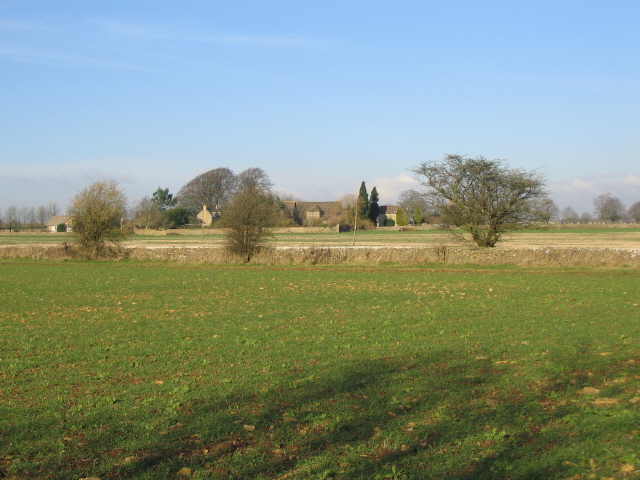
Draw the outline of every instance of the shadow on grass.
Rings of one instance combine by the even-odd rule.
[[[85,426],[108,427],[100,435],[100,445],[89,445],[64,463],[61,457],[50,461],[43,476],[34,471],[30,478],[66,479],[94,475],[105,479],[174,479],[181,469],[185,478],[204,479],[440,479],[541,479],[566,478],[589,469],[590,458],[611,447],[612,434],[617,438],[636,420],[593,408],[578,391],[586,385],[601,386],[614,375],[629,373],[628,363],[593,354],[587,346],[566,350],[535,370],[518,370],[518,364],[447,351],[421,356],[402,356],[362,361],[347,361],[331,366],[311,365],[274,376],[275,387],[261,388],[260,384],[225,396],[213,391],[191,394],[163,431],[153,431],[147,439],[127,435],[127,423],[116,414],[86,420]]]
[[[575,360],[564,357],[557,373],[536,381],[528,390],[511,383],[509,368],[486,359],[474,359],[448,352],[441,352],[431,357],[392,358],[346,364],[311,377],[293,376],[289,383],[269,391],[238,394],[215,400],[201,399],[187,406],[174,425],[155,442],[139,450],[135,462],[107,473],[104,478],[163,478],[174,475],[182,468],[190,468],[195,478],[423,479],[428,478],[478,479],[509,478],[563,478],[573,472],[570,464],[562,461],[572,454],[562,446],[568,436],[576,436],[575,425],[567,427],[565,419],[579,412],[579,406],[562,398],[580,387],[580,376],[569,373]],[[616,419],[604,420],[613,425]]]

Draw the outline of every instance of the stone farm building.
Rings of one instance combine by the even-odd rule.
[[[289,214],[296,223],[303,225],[315,225],[336,223],[343,213],[343,208],[340,201],[317,202],[295,201],[283,201]],[[392,205],[385,205],[380,207],[380,213],[377,219],[377,226],[395,225],[397,221],[397,214],[400,207]]]
[[[58,215],[50,218],[47,224],[47,230],[50,232],[58,232],[58,225],[64,225],[64,229],[61,231],[72,232],[72,224],[73,224],[71,216],[66,216]]]
[[[400,208],[399,206],[389,205],[385,205],[380,207],[380,212],[377,218],[377,226],[396,225],[397,221],[397,215]]]
[[[299,224],[325,224],[332,220],[337,220],[342,211],[341,203],[337,201],[317,202],[292,201],[282,201],[286,209],[295,222]]]
[[[210,211],[206,205],[203,205],[202,208],[196,216],[202,227],[210,227],[213,223],[213,222],[221,217],[221,212],[216,210]]]

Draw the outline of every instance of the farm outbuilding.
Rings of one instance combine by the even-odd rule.
[[[391,205],[385,205],[380,207],[380,212],[377,218],[377,225],[379,226],[396,225],[397,221],[397,215],[400,208],[399,206]]]
[[[50,219],[47,223],[47,230],[50,232],[60,232],[58,231],[72,232],[73,230],[72,226],[73,222],[71,216],[66,216],[58,215],[50,218]],[[62,225],[65,227],[60,227]]]

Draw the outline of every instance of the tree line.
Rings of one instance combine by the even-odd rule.
[[[259,168],[250,168],[237,174],[228,168],[216,168],[200,174],[187,183],[174,195],[166,188],[158,188],[151,196],[145,197],[134,208],[132,218],[136,225],[146,228],[177,228],[192,223],[197,223],[196,214],[205,206],[213,213],[214,217],[221,217],[222,210],[226,208],[236,194],[246,189],[254,187],[259,190],[271,193],[272,183],[266,172]]]
[[[0,229],[12,231],[17,231],[27,229],[41,229],[45,227],[50,218],[59,214],[59,207],[54,201],[47,204],[34,207],[18,207],[14,205],[7,207],[4,211],[0,209]]]
[[[140,202],[137,215],[142,215],[145,209],[153,210],[154,214],[171,219],[175,212],[183,210],[186,219],[199,207],[212,205],[215,210],[224,208],[223,226],[227,227],[226,239],[228,250],[249,260],[261,247],[270,227],[276,225],[282,210],[278,197],[271,192],[271,182],[265,172],[260,169],[250,169],[236,176],[229,169],[215,169],[198,176],[183,187],[176,198],[166,189],[158,188],[152,196]],[[69,212],[73,219],[73,227],[80,251],[88,257],[94,258],[107,255],[117,247],[117,242],[128,232],[125,225],[126,211],[126,197],[115,182],[96,182],[83,190],[75,196]]]
[[[582,223],[584,224],[596,222],[607,223],[619,223],[623,222],[640,223],[640,201],[635,202],[627,208],[619,198],[609,193],[605,193],[597,196],[594,200],[594,213],[586,212],[579,214],[571,207],[566,207],[557,213],[555,220],[564,223]]]
[[[98,255],[108,239],[115,239],[134,224],[142,224],[150,228],[181,226],[193,220],[196,214],[204,205],[218,215],[223,211],[220,226],[228,227],[227,242],[232,251],[250,258],[259,247],[269,228],[292,221],[281,198],[272,191],[272,182],[261,168],[251,168],[237,174],[227,168],[216,168],[197,176],[182,187],[176,196],[166,188],[158,188],[152,195],[141,200],[134,211],[133,222],[127,222],[126,198],[114,182],[97,182],[76,196],[69,211],[81,245],[86,250]],[[457,155],[448,155],[440,161],[424,162],[413,170],[420,180],[424,189],[404,191],[400,198],[401,208],[396,211],[397,224],[421,223],[431,215],[444,227],[451,226],[468,233],[478,246],[493,247],[506,231],[559,220],[571,223],[593,219],[585,214],[579,217],[570,207],[561,212],[548,195],[543,178],[534,172],[508,167],[503,161]],[[345,221],[361,225],[376,224],[381,210],[377,188],[368,193],[364,180],[357,195],[344,198],[344,214],[352,216]],[[627,209],[617,197],[607,193],[594,199],[595,218],[603,222],[640,221],[640,201]],[[12,229],[20,222],[45,224],[45,218],[57,214],[55,203],[37,208],[22,210],[10,206],[5,215]]]

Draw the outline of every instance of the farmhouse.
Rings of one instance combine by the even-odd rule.
[[[285,208],[296,223],[303,224],[321,224],[328,223],[330,218],[337,218],[341,213],[342,208],[340,202],[336,201],[318,202],[290,201],[284,201]]]
[[[197,218],[201,223],[203,227],[207,226],[207,227],[212,225],[213,221],[213,217],[206,205],[203,205],[201,211],[197,214]]]
[[[391,205],[385,205],[380,207],[380,212],[377,218],[377,226],[391,226],[396,225],[397,221],[397,215],[400,208],[399,206]]]
[[[73,221],[71,216],[64,216],[58,215],[50,218],[47,224],[47,230],[50,232],[72,232],[72,225]]]

